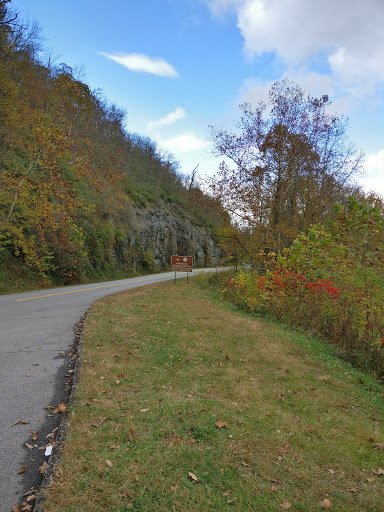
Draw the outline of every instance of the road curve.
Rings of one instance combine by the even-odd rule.
[[[124,290],[173,279],[174,273],[170,272],[116,281],[0,296],[0,480],[0,512],[10,512],[12,505],[20,502],[23,495],[39,482],[40,474],[38,470],[45,458],[44,451],[37,448],[49,443],[49,435],[59,422],[59,415],[46,407],[56,405],[64,401],[66,376],[71,357],[70,350],[74,341],[74,329],[92,303],[101,297]],[[177,278],[186,277],[186,273],[177,273]],[[25,447],[25,443],[36,446],[32,448]],[[32,440],[33,434],[39,438]]]

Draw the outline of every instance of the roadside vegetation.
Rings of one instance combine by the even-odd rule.
[[[98,301],[93,307],[87,321],[81,358],[81,380],[69,418],[70,430],[54,480],[47,491],[47,501],[39,506],[45,512],[106,511],[209,511],[214,510],[259,511],[300,510],[308,512],[325,510],[379,512],[382,507],[384,428],[383,388],[374,380],[337,358],[332,348],[314,339],[234,309],[229,303],[212,299],[194,278],[190,283],[163,284],[122,293]]]
[[[332,342],[341,357],[350,361],[366,371],[375,373],[380,379],[384,379],[384,218],[382,209],[365,206],[350,198],[347,208],[337,207],[334,220],[313,227],[305,234],[301,234],[290,247],[278,255],[272,253],[264,254],[264,270],[242,270],[231,275],[207,276],[207,280],[227,299],[241,309],[278,320]]]

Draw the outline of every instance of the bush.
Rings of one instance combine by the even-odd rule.
[[[299,327],[333,342],[343,357],[367,369],[374,370],[380,378],[384,378],[384,214],[378,209],[358,204],[350,197],[348,208],[337,207],[335,220],[323,226],[313,226],[308,233],[300,235],[289,249],[278,256],[274,270],[261,275],[256,272],[241,272],[228,279],[222,290],[223,294],[240,308],[263,315],[267,315],[294,326]]]

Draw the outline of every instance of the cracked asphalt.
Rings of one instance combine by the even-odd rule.
[[[10,512],[13,504],[20,503],[24,494],[39,486],[43,475],[37,470],[46,459],[42,448],[53,438],[49,437],[60,421],[60,415],[45,407],[57,405],[64,401],[70,376],[68,372],[73,355],[71,351],[75,338],[75,328],[85,313],[94,301],[106,295],[128,289],[173,279],[174,273],[170,272],[124,280],[0,296],[0,498],[0,512]],[[178,273],[177,278],[185,277],[186,273]],[[34,447],[27,449],[25,442]],[[38,436],[37,440],[32,439],[33,435]]]

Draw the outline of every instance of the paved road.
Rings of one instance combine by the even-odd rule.
[[[46,459],[44,451],[37,448],[45,445],[50,441],[47,437],[58,424],[61,415],[45,407],[58,405],[64,400],[66,383],[71,356],[70,350],[74,341],[75,327],[92,303],[99,298],[119,291],[168,280],[174,278],[174,273],[170,272],[125,280],[103,283],[0,296],[0,512],[10,512],[12,505],[18,503],[23,495],[39,482],[40,473],[36,470]],[[25,446],[26,442],[31,445],[37,445],[32,449]],[[186,273],[178,273],[176,277],[185,277]],[[35,442],[32,438],[33,434],[39,436]],[[17,474],[24,467],[26,471]]]

